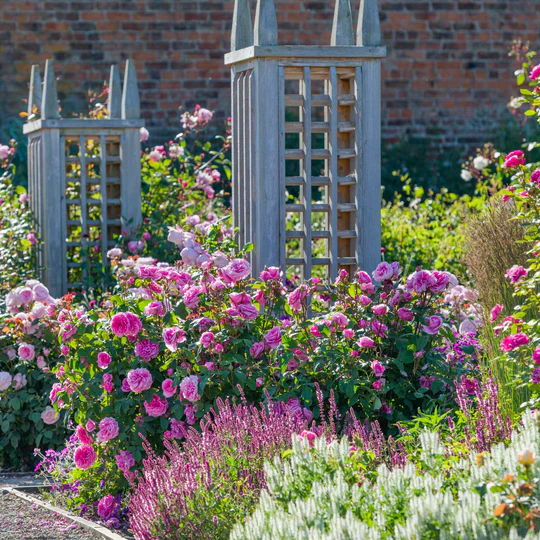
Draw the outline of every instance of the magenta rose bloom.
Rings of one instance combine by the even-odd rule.
[[[209,348],[215,340],[215,335],[211,332],[204,332],[201,336],[199,343],[205,348]]]
[[[171,379],[167,379],[163,381],[162,386],[163,393],[166,398],[168,398],[173,397],[176,392],[178,388],[178,386],[173,386],[173,382]]]
[[[427,324],[422,327],[423,331],[428,334],[433,335],[437,333],[440,329],[444,320],[438,315],[434,315],[427,318]]]
[[[95,462],[98,456],[92,446],[88,445],[82,445],[77,448],[74,453],[74,461],[76,465],[79,469],[89,469]]]
[[[149,340],[142,340],[136,344],[135,349],[135,354],[140,357],[143,361],[148,362],[155,358],[159,355],[160,349],[159,345],[154,343]]]
[[[249,276],[251,271],[251,267],[249,262],[243,259],[233,259],[228,265],[221,269],[222,275],[229,284],[233,284]]]
[[[87,431],[82,425],[78,425],[76,429],[76,435],[79,441],[84,445],[92,445],[93,441],[92,437],[91,437]]]
[[[262,355],[265,349],[265,345],[264,342],[257,342],[253,344],[253,345],[250,349],[250,354],[253,358],[257,359],[258,358]]]
[[[123,313],[118,313],[113,316],[111,320],[111,331],[118,337],[122,337],[126,335],[129,325],[126,315]]]
[[[114,516],[115,512],[116,503],[114,498],[112,495],[108,494],[99,501],[97,509],[98,515],[102,520],[106,521],[110,519]]]
[[[403,320],[409,322],[413,320],[414,316],[413,312],[410,309],[406,308],[402,308],[398,309],[398,317]]]
[[[117,437],[119,433],[119,427],[117,422],[114,418],[106,417],[100,421],[99,426],[99,430],[97,434],[97,439],[101,442],[107,442]]]
[[[372,310],[375,315],[380,316],[387,314],[389,310],[388,306],[385,304],[380,304],[378,305],[372,306]]]
[[[504,308],[504,306],[499,304],[496,304],[491,311],[490,316],[490,322],[492,323],[496,322],[499,317],[501,314]]]
[[[102,369],[106,369],[110,363],[112,359],[110,355],[106,352],[99,352],[97,358],[97,362],[98,366]]]
[[[530,76],[531,80],[536,80],[540,78],[540,64],[539,64],[532,69],[529,76]]]
[[[538,348],[534,350],[532,354],[532,359],[536,365],[540,363],[540,348]]]
[[[429,288],[430,292],[439,293],[445,291],[450,281],[450,275],[445,272],[433,271],[432,274],[435,280],[433,284]]]
[[[518,333],[505,337],[501,342],[500,349],[505,352],[509,352],[523,345],[527,345],[529,343],[529,339],[527,335],[522,333]]]
[[[148,415],[154,417],[158,417],[163,416],[166,412],[168,407],[168,403],[166,399],[162,399],[155,393],[150,404],[146,401],[144,402],[144,406]]]
[[[510,284],[517,284],[520,280],[528,275],[528,271],[521,266],[515,265],[508,270],[505,275],[510,279]]]
[[[536,169],[531,175],[531,179],[530,177],[531,182],[535,183],[540,184],[540,169]]]
[[[135,466],[135,460],[132,455],[129,451],[120,450],[119,454],[115,456],[116,463],[118,468],[124,472],[129,471],[131,467]]]
[[[301,440],[306,439],[310,447],[314,446],[317,435],[313,432],[306,430],[304,430],[304,431],[300,433],[299,438]]]
[[[186,341],[186,335],[184,330],[178,327],[173,327],[171,328],[164,328],[162,334],[163,339],[167,348],[172,352],[176,352],[178,349],[178,344]]]
[[[386,337],[388,328],[385,324],[380,321],[374,319],[371,323],[371,327],[374,333],[377,337]]]
[[[282,273],[281,269],[277,267],[269,267],[264,270],[260,273],[260,277],[262,281],[276,281],[281,279]]]
[[[390,263],[386,262],[381,262],[372,274],[373,279],[376,281],[381,282],[392,279],[394,275],[394,269]]]
[[[151,388],[152,384],[152,377],[150,373],[146,368],[140,368],[129,371],[127,375],[127,382],[130,390],[136,393],[140,393]]]
[[[357,343],[359,347],[364,348],[374,348],[375,346],[375,341],[370,338],[366,336],[360,338],[360,339]]]
[[[372,383],[372,387],[373,389],[378,391],[379,390],[383,387],[383,379],[378,379]]]
[[[515,151],[511,152],[506,156],[505,161],[503,166],[506,168],[515,168],[526,163],[525,157],[524,156],[524,152],[520,150]]]
[[[303,303],[308,295],[308,287],[305,285],[301,285],[293,291],[288,295],[288,302],[294,312],[298,312],[302,309]]]
[[[277,349],[282,342],[281,331],[279,327],[275,327],[267,332],[264,336],[264,340],[267,346],[273,349]]]
[[[142,324],[138,316],[130,312],[125,313],[128,325],[126,333],[126,337],[136,338],[142,330]]]
[[[540,367],[534,369],[531,375],[531,379],[534,384],[540,384]]]
[[[203,293],[202,287],[197,286],[193,286],[186,289],[183,294],[183,299],[185,306],[190,309],[194,309],[198,305],[200,300],[199,296]]]
[[[200,397],[198,393],[198,383],[199,381],[197,376],[193,375],[184,378],[180,385],[180,391],[183,398],[191,402],[199,401]]]
[[[383,375],[386,368],[377,361],[376,360],[371,363],[371,367],[376,377],[380,377]]]

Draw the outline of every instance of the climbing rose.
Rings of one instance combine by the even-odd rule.
[[[204,332],[201,336],[199,343],[205,348],[209,348],[215,340],[215,335],[211,332]]]
[[[197,118],[199,122],[204,123],[211,121],[213,114],[211,111],[205,108],[200,108],[197,112]]]
[[[178,349],[178,344],[186,341],[186,336],[184,330],[178,327],[173,327],[171,328],[164,328],[162,334],[163,339],[167,348],[172,352],[176,352]]]
[[[98,456],[92,446],[88,445],[82,445],[77,448],[74,453],[74,461],[76,465],[79,469],[89,469],[95,462]]]
[[[9,155],[10,151],[10,147],[5,145],[1,145],[0,143],[0,160],[2,160],[6,159]]]
[[[101,420],[99,424],[99,430],[97,434],[97,439],[101,442],[106,442],[111,440],[117,437],[119,433],[119,427],[117,422],[114,418],[106,417]]]
[[[25,343],[21,343],[18,349],[18,354],[22,361],[30,361],[34,359],[35,355],[35,349],[33,345]]]
[[[176,393],[178,386],[173,386],[173,381],[170,379],[165,379],[162,384],[162,387],[163,393],[166,398],[170,398],[171,397]]]
[[[146,142],[149,138],[149,132],[145,127],[141,127],[140,130],[140,142]]]
[[[300,433],[299,437],[300,441],[304,439],[308,441],[309,446],[314,446],[315,441],[317,437],[317,435],[313,432],[306,430],[304,430],[304,431]]]
[[[539,364],[540,362],[540,348],[538,348],[534,350],[532,354],[532,360],[536,363],[534,364]]]
[[[394,273],[394,269],[390,263],[386,262],[381,262],[372,274],[373,278],[374,279],[379,282],[383,282],[383,281],[392,279]]]
[[[150,404],[146,401],[144,402],[144,406],[148,415],[154,417],[163,416],[167,410],[168,406],[168,402],[164,399],[162,399],[155,393]]]
[[[283,274],[280,268],[276,267],[270,267],[263,270],[260,274],[261,280],[264,281],[278,280],[281,279],[282,274]]]
[[[183,398],[189,401],[194,402],[199,401],[200,397],[198,393],[198,376],[192,375],[184,378],[180,385],[180,391]]]
[[[265,349],[265,345],[264,342],[257,342],[253,344],[253,345],[250,349],[250,355],[254,358],[256,359],[260,357],[263,353]]]
[[[413,312],[408,308],[401,308],[399,309],[398,310],[398,317],[403,320],[409,322],[413,320],[414,316]]]
[[[381,377],[383,374],[386,368],[377,361],[376,360],[371,363],[371,367],[376,377]]]
[[[410,275],[407,280],[406,285],[408,289],[413,290],[417,293],[421,293],[426,291],[431,287],[437,285],[437,279],[431,272],[424,270],[418,270]]]
[[[229,282],[235,283],[245,278],[249,275],[251,271],[251,267],[249,262],[243,259],[234,259],[225,267],[221,271],[225,279]]]
[[[148,362],[155,358],[159,355],[159,345],[154,343],[149,340],[142,340],[136,344],[135,349],[135,354],[140,357],[143,361]]]
[[[41,417],[44,423],[48,425],[51,425],[55,423],[59,418],[59,413],[54,409],[50,406],[47,406],[43,412],[41,413]]]
[[[152,377],[150,373],[146,368],[140,368],[129,371],[127,375],[127,380],[129,387],[132,391],[136,393],[140,393],[144,391],[149,389],[152,385]]]
[[[539,77],[540,79],[540,64],[539,64],[532,69],[529,76],[533,80],[537,80]]]
[[[506,168],[514,168],[525,164],[524,152],[520,150],[517,150],[512,152],[508,153],[505,159],[504,166]]]
[[[540,367],[538,367],[534,369],[531,375],[531,379],[534,384],[540,384]]]
[[[76,429],[76,434],[79,441],[83,444],[90,445],[94,442],[92,438],[87,431],[82,425],[78,425]]]
[[[373,306],[372,305],[372,310],[375,315],[380,316],[385,315],[388,313],[389,309],[387,305],[385,304],[381,304]]]
[[[3,391],[10,387],[12,383],[12,379],[11,375],[7,372],[0,372],[0,391]]]
[[[97,358],[97,362],[98,366],[102,369],[106,369],[112,360],[110,355],[106,352],[99,352]]]
[[[279,327],[275,327],[267,332],[264,336],[264,340],[267,345],[273,349],[277,349],[282,341],[281,331]]]

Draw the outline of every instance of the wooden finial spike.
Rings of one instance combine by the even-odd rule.
[[[124,80],[124,85],[122,97],[121,111],[122,119],[140,119],[140,107],[138,85],[134,62],[131,60],[127,60],[126,64]]]
[[[108,118],[120,118],[121,115],[122,99],[121,83],[120,78],[119,69],[117,65],[111,65],[108,95]]]
[[[254,30],[254,45],[278,45],[278,30],[276,12],[274,0],[257,0],[257,5]]]
[[[231,38],[231,51],[239,50],[253,45],[253,30],[249,0],[235,0]]]
[[[380,23],[377,0],[361,0],[360,8],[357,31],[357,45],[366,47],[369,46],[380,46],[382,41],[381,34]]]
[[[331,46],[354,46],[354,35],[352,15],[350,0],[336,0],[331,39]]]
[[[29,119],[33,119],[32,116],[34,113],[34,108],[41,109],[42,93],[42,83],[41,81],[39,65],[32,65],[30,82],[29,89],[28,107],[27,111]]]
[[[58,99],[56,80],[54,72],[53,61],[51,60],[47,60],[45,69],[43,90],[42,94],[41,111],[41,119],[55,119],[59,118]]]

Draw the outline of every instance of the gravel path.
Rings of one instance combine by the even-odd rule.
[[[103,537],[92,533],[73,522],[41,507],[24,500],[10,493],[0,491],[0,540],[97,540]]]

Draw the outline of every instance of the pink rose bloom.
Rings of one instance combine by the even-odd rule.
[[[539,64],[532,69],[529,76],[531,80],[537,80],[539,77],[540,79],[540,64]]]
[[[263,385],[263,381],[264,382],[262,377],[258,377],[255,382],[256,382],[256,387],[261,387]]]
[[[347,327],[349,323],[349,319],[344,314],[339,312],[336,312],[331,315],[331,321],[338,326],[339,326],[339,328],[343,330]]]
[[[140,393],[151,388],[152,384],[152,377],[150,373],[146,368],[140,368],[129,371],[127,375],[127,380],[129,387],[132,391],[136,393]]]
[[[298,312],[302,309],[303,303],[308,295],[308,287],[305,285],[301,285],[289,294],[288,298],[288,302],[294,312]]]
[[[439,293],[445,291],[450,281],[450,276],[448,273],[436,271],[433,271],[432,274],[436,281],[429,287],[430,292]]]
[[[371,278],[367,272],[363,271],[358,271],[356,275],[356,277],[357,281],[361,284],[371,284],[372,282]]]
[[[159,355],[160,349],[159,344],[154,343],[149,340],[142,340],[136,344],[135,349],[135,354],[140,357],[143,361],[148,362],[155,358]]]
[[[371,363],[371,367],[376,377],[381,377],[384,373],[386,369],[386,368],[382,365],[376,360]]]
[[[253,345],[250,349],[250,355],[254,358],[256,359],[261,357],[265,349],[265,343],[263,342],[257,342],[253,344]]]
[[[264,336],[264,340],[267,346],[273,349],[277,349],[282,342],[281,331],[279,327],[275,327],[267,332]]]
[[[15,359],[16,355],[16,353],[14,349],[8,349],[6,352],[7,355],[9,360],[12,361]]]
[[[172,436],[176,439],[180,439],[184,438],[187,434],[186,424],[185,423],[174,418],[170,418],[170,431]]]
[[[44,358],[41,356],[39,356],[36,361],[37,366],[38,368],[43,370],[48,367],[47,366],[47,365]]]
[[[534,385],[535,384],[540,384],[540,367],[538,367],[534,369],[531,375],[531,379]]]
[[[9,388],[11,386],[12,382],[12,376],[7,372],[0,372],[0,392],[5,390]]]
[[[385,304],[381,304],[373,306],[372,305],[372,310],[374,314],[378,316],[382,316],[388,313],[389,309],[387,305]]]
[[[163,304],[162,303],[158,301],[154,301],[149,304],[145,307],[144,312],[147,315],[156,315],[163,316],[164,314]]]
[[[74,453],[74,461],[77,467],[85,470],[90,468],[95,462],[98,456],[92,446],[88,445],[82,445],[77,448]]]
[[[276,281],[281,279],[282,273],[281,269],[277,267],[269,267],[264,270],[260,273],[260,277],[262,281]]]
[[[505,337],[501,342],[500,349],[505,352],[509,352],[523,345],[527,345],[529,343],[529,339],[527,335],[522,333],[519,333]]]
[[[176,352],[178,349],[178,344],[186,341],[186,335],[184,330],[178,327],[164,328],[162,334],[166,347],[172,352]]]
[[[213,113],[209,110],[205,108],[200,108],[197,112],[197,118],[200,123],[206,123],[211,121],[213,117]]]
[[[43,412],[41,413],[41,417],[44,423],[48,425],[51,425],[57,422],[59,418],[59,414],[55,409],[50,406],[47,406]]]
[[[78,425],[76,429],[76,435],[79,441],[83,444],[88,445],[92,445],[93,441],[92,437],[91,437],[87,431],[82,425]]]
[[[403,320],[409,322],[413,320],[414,319],[414,315],[412,311],[410,309],[406,308],[401,308],[399,309],[398,310],[398,317]]]
[[[517,284],[520,280],[528,275],[528,271],[521,266],[515,265],[508,270],[505,275],[510,279],[510,284]]]
[[[0,160],[4,160],[5,159],[9,156],[10,152],[10,147],[6,145],[1,145],[0,143]]]
[[[495,323],[497,321],[501,314],[504,308],[504,306],[499,304],[496,304],[491,311],[490,316],[490,321],[491,323]]]
[[[97,362],[98,366],[102,369],[106,369],[110,363],[112,359],[110,355],[106,352],[99,352],[97,358]]]
[[[420,269],[410,275],[407,279],[406,285],[408,289],[412,290],[417,293],[421,293],[424,292],[437,284],[437,279],[431,272]]]
[[[93,420],[89,419],[86,424],[86,430],[89,432],[93,432],[96,426],[95,422]]]
[[[371,327],[374,333],[377,337],[386,337],[388,328],[385,324],[380,321],[376,320],[372,320]]]
[[[534,350],[532,354],[532,359],[536,365],[540,363],[540,348],[538,348]]]
[[[524,156],[524,152],[520,150],[515,151],[511,152],[506,156],[505,161],[503,166],[506,168],[515,168],[526,163],[525,157]]]
[[[124,472],[129,471],[131,467],[135,466],[135,460],[130,452],[124,450],[120,450],[119,454],[115,456],[116,463],[118,468]]]
[[[540,169],[536,169],[531,175],[531,179],[530,177],[531,182],[535,183],[540,184]]]
[[[427,318],[428,323],[422,327],[423,331],[428,334],[433,335],[437,333],[440,329],[444,320],[438,315],[434,315]]]
[[[98,515],[102,520],[106,521],[110,519],[114,516],[116,503],[114,497],[109,494],[104,497],[98,502],[97,511]]]
[[[171,379],[167,379],[163,381],[162,386],[164,397],[169,398],[173,396],[176,392],[178,388],[178,386],[173,386],[173,382]]]
[[[150,404],[146,401],[144,402],[144,406],[148,415],[152,417],[158,417],[163,416],[166,412],[168,407],[168,403],[166,399],[162,399],[155,393]]]
[[[248,261],[241,259],[233,259],[228,265],[221,270],[221,272],[227,283],[232,284],[237,282],[248,277],[251,271],[251,267]]]
[[[350,329],[344,329],[343,332],[344,337],[348,339],[352,339],[354,336],[354,330]]]
[[[20,373],[17,373],[13,378],[13,386],[16,391],[19,390],[27,385],[27,381],[26,376]]]
[[[367,306],[372,302],[370,298],[368,296],[364,295],[360,295],[358,298],[358,300],[362,305]]]
[[[205,366],[208,371],[214,371],[215,367],[215,363],[213,362],[205,362]]]
[[[126,312],[125,315],[127,319],[128,326],[125,336],[134,338],[142,331],[142,324],[138,316],[130,312]]]
[[[392,279],[394,275],[394,269],[390,263],[386,262],[381,262],[372,274],[373,279],[376,281],[381,282]]]
[[[106,417],[101,420],[99,424],[99,430],[97,434],[97,440],[101,442],[107,442],[117,437],[119,433],[119,427],[117,422],[114,418]]]
[[[149,138],[149,132],[145,127],[141,127],[140,130],[140,142],[146,142]]]
[[[111,331],[118,337],[122,337],[126,335],[129,326],[127,318],[124,313],[118,313],[113,316],[111,320]]]
[[[215,335],[211,332],[205,332],[201,335],[199,343],[205,348],[209,348],[215,340]]]
[[[180,392],[183,398],[191,402],[195,402],[199,400],[200,396],[198,393],[198,386],[199,380],[197,376],[193,375],[184,378],[180,385]]]
[[[35,298],[34,293],[32,289],[28,287],[22,287],[19,291],[19,297],[22,303],[24,304],[28,304],[34,301]]]
[[[375,346],[375,342],[370,338],[366,336],[360,338],[360,339],[357,343],[359,347],[364,348],[374,348]]]
[[[30,361],[34,359],[35,357],[35,349],[33,345],[25,343],[21,343],[18,348],[18,354],[22,361]]]
[[[200,300],[199,296],[203,293],[203,288],[198,286],[192,286],[194,287],[189,287],[184,291],[183,296],[184,305],[190,309],[194,309],[199,304]]]
[[[379,390],[383,387],[383,380],[381,379],[377,379],[379,380],[374,381],[372,385],[372,387],[373,389],[378,391]]]
[[[303,430],[299,436],[299,440],[307,440],[310,447],[313,447],[317,438],[317,435],[313,432],[307,430]]]
[[[129,393],[131,390],[127,378],[122,379],[122,383],[121,388],[122,392]]]
[[[114,386],[112,382],[112,375],[109,373],[105,373],[102,378],[103,382],[103,386],[104,390],[108,393],[112,393],[114,389]]]

